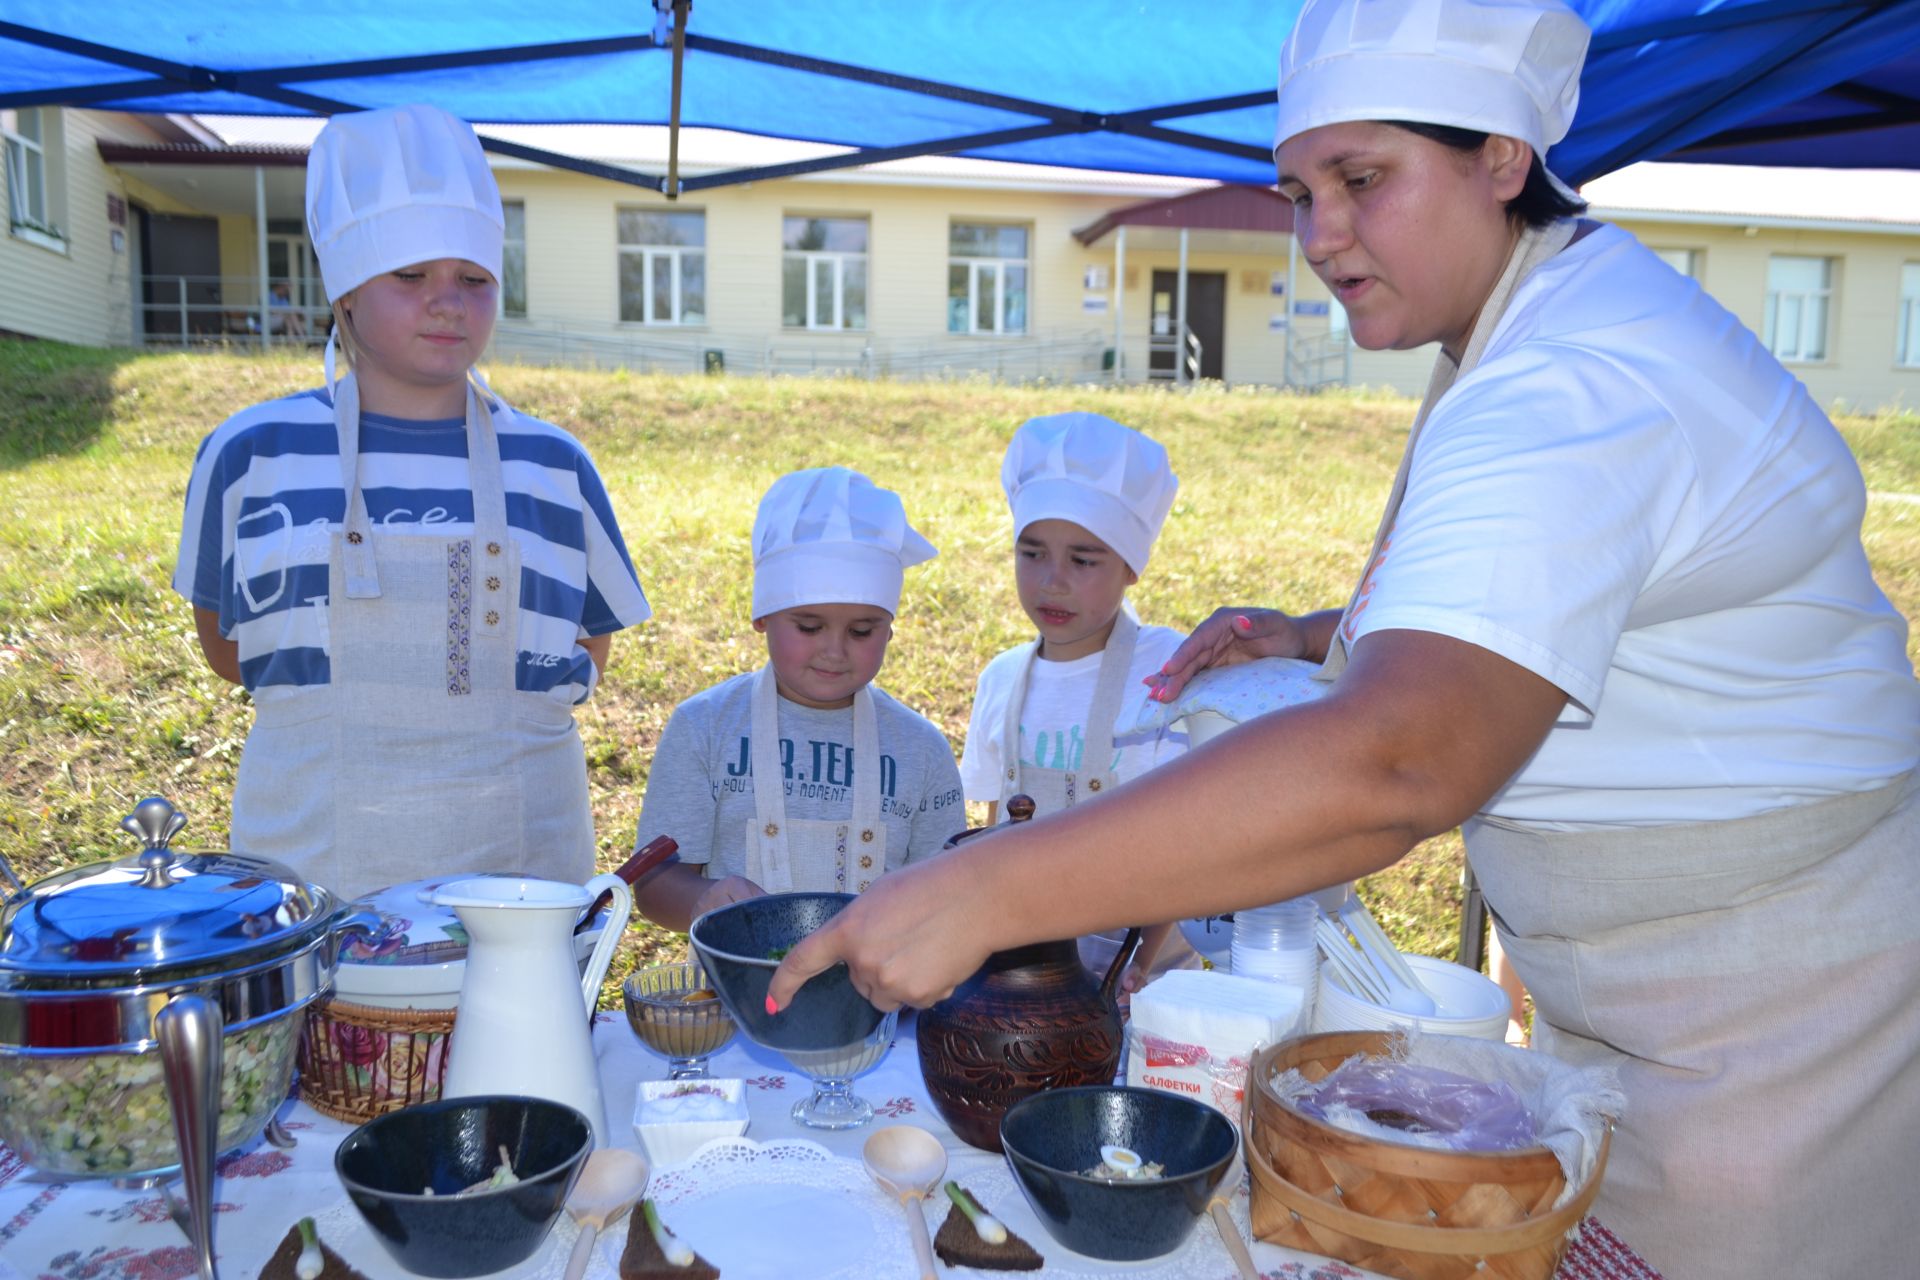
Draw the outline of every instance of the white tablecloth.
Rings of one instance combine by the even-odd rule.
[[[859,1182],[861,1149],[875,1126],[898,1123],[918,1125],[938,1137],[950,1153],[949,1176],[986,1195],[995,1211],[1048,1258],[1047,1276],[1122,1274],[1141,1279],[1234,1280],[1236,1273],[1210,1225],[1204,1221],[1181,1253],[1156,1263],[1108,1267],[1070,1254],[1045,1234],[1017,1194],[1002,1157],[962,1144],[934,1111],[921,1079],[910,1017],[883,1062],[854,1083],[879,1113],[871,1126],[836,1133],[804,1129],[787,1114],[810,1084],[779,1057],[738,1037],[712,1060],[715,1076],[744,1078],[751,1122],[746,1137],[759,1143],[814,1141],[836,1158],[808,1174],[812,1186],[839,1186],[852,1219],[842,1219],[840,1237],[807,1241],[782,1280],[842,1274],[873,1278],[915,1275],[904,1212],[881,1192]],[[27,1280],[186,1280],[195,1274],[191,1251],[157,1191],[123,1191],[105,1183],[37,1182],[12,1152],[0,1145],[0,1277]],[[253,1280],[290,1227],[303,1215],[316,1217],[323,1239],[372,1280],[406,1280],[358,1218],[332,1170],[334,1149],[351,1128],[295,1101],[280,1114],[299,1144],[284,1151],[261,1142],[218,1163],[214,1243],[222,1280]],[[640,1150],[631,1122],[638,1083],[665,1078],[667,1061],[641,1044],[618,1015],[601,1014],[594,1031],[612,1143]],[[1658,1278],[1616,1240],[1592,1224],[1561,1270],[1562,1276]],[[1257,1243],[1253,1254],[1266,1280],[1352,1280],[1367,1273],[1316,1257]],[[564,1217],[542,1249],[526,1262],[501,1273],[503,1280],[544,1280],[559,1276],[578,1230]],[[673,1179],[656,1170],[664,1195],[698,1196],[694,1183],[715,1173],[697,1167]],[[588,1277],[612,1280],[617,1247],[597,1249]],[[732,1228],[745,1234],[764,1228],[762,1215],[747,1213]],[[937,1229],[947,1209],[944,1198],[925,1210],[930,1230]],[[1248,1205],[1243,1187],[1233,1210],[1244,1235]],[[721,1242],[690,1237],[689,1243],[716,1253]],[[608,1231],[615,1242],[625,1239],[624,1218]],[[847,1220],[871,1224],[863,1231],[846,1231]]]

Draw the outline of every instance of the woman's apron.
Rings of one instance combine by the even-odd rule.
[[[1594,1212],[1670,1279],[1912,1275],[1915,1247],[1906,1230],[1920,1163],[1920,787],[1912,774],[1874,792],[1830,798],[1740,820],[1562,833],[1481,816],[1464,825],[1468,855],[1505,949],[1534,999],[1537,1047],[1569,1062],[1615,1069],[1627,1101]],[[1404,493],[1413,447],[1429,412],[1458,375],[1474,367],[1520,279],[1568,243],[1570,223],[1525,235],[1479,319],[1458,370],[1443,355],[1414,426],[1363,580],[1337,630],[1321,678],[1337,678]]]
[[[521,554],[508,529],[498,441],[487,402],[469,386],[467,400],[468,456],[475,519],[470,537],[386,533],[369,519],[359,476],[359,399],[351,374],[333,388],[346,511],[342,528],[329,536],[329,599],[312,603],[329,660],[329,683],[288,693],[262,689],[236,782],[231,842],[239,852],[274,859],[349,898],[415,879],[492,871],[521,872],[578,883],[594,872],[594,838],[583,749],[569,707],[548,695],[515,689]]]
[[[1007,800],[1022,793],[1034,800],[1036,818],[1111,794],[1120,783],[1114,768],[1114,728],[1123,707],[1139,629],[1128,609],[1120,610],[1102,654],[1089,707],[1079,768],[1046,768],[1021,761],[1021,720],[1034,662],[1038,659],[1040,641],[1027,644],[1020,658],[1000,740],[1006,760],[998,809],[1001,821],[1007,821]],[[1082,964],[1097,976],[1106,974],[1128,931],[1121,929],[1083,936],[1077,941]],[[1164,944],[1155,972],[1177,965],[1192,952],[1175,934]]]
[[[786,802],[786,775],[779,752],[778,691],[770,665],[755,675],[750,712],[751,769],[754,780],[755,817],[746,827],[748,878],[771,894],[794,891],[863,893],[887,868],[888,833],[880,809],[880,758],[875,707],[870,690],[863,686],[853,698],[852,812],[849,821],[788,820]]]

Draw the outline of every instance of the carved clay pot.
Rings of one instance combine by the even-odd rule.
[[[917,1045],[922,1074],[935,1109],[961,1139],[978,1148],[1000,1152],[999,1122],[1008,1106],[1034,1093],[1055,1087],[1112,1084],[1122,1049],[1122,1024],[1114,993],[1121,973],[1131,958],[1140,930],[1132,929],[1098,986],[1082,965],[1074,939],[1038,943],[995,953],[947,999],[918,1014]],[[1020,821],[1022,796],[1013,798],[1008,809]],[[971,830],[955,837],[954,843],[980,832]]]
[[[1073,939],[1040,943],[996,953],[950,997],[919,1014],[917,1040],[922,1074],[935,1109],[961,1139],[982,1150],[1001,1151],[999,1125],[1006,1108],[1031,1094],[1055,1087],[1112,1083],[1122,1048],[1122,1024],[1112,992],[1138,938],[1133,930],[1098,988],[1081,964]]]

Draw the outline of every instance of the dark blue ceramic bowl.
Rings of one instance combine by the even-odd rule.
[[[854,901],[854,894],[824,893],[775,894],[746,900],[710,911],[692,922],[688,937],[721,999],[742,1032],[759,1045],[776,1050],[831,1051],[864,1042],[879,1024],[884,1015],[853,988],[847,966],[838,964],[806,981],[781,1013],[768,1015],[764,1003],[779,956]]]
[[[1000,1131],[1004,1154],[1026,1199],[1053,1238],[1075,1253],[1107,1261],[1140,1261],[1171,1253],[1184,1243],[1231,1164],[1238,1145],[1237,1130],[1221,1113],[1202,1103],[1152,1089],[1095,1086],[1048,1090],[1022,1099],[1006,1110]],[[1150,1163],[1162,1163],[1165,1176],[1152,1180],[1112,1181],[1087,1176],[1085,1171],[1102,1163],[1102,1144],[1125,1146]]]
[[[479,1095],[411,1106],[373,1119],[350,1134],[335,1151],[336,1172],[374,1235],[402,1268],[417,1275],[458,1280],[502,1270],[531,1256],[550,1232],[594,1142],[588,1118],[572,1107],[544,1099],[499,1095]],[[505,1146],[518,1184],[461,1197],[455,1193],[492,1175]]]

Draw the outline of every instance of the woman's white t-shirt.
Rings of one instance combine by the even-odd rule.
[[[1084,759],[1087,720],[1103,653],[1063,662],[1035,659],[1021,716],[1019,758],[1024,766],[1054,769],[1112,769],[1122,784],[1183,753],[1187,736],[1164,730],[1153,733],[1132,732],[1147,703],[1146,676],[1159,671],[1187,634],[1167,627],[1140,626],[1123,699],[1114,730],[1114,759],[1091,766]],[[978,680],[959,771],[968,802],[998,802],[1007,760],[1003,736],[1009,699],[1015,695],[1024,646],[1003,652],[990,661]]]
[[[1874,583],[1860,539],[1866,489],[1847,444],[1805,390],[1731,314],[1622,231],[1604,225],[1542,266],[1519,287],[1482,360],[1435,405],[1414,452],[1404,504],[1346,623],[1350,640],[1391,628],[1443,633],[1495,652],[1560,687],[1570,702],[1538,752],[1486,807],[1495,817],[1551,825],[1655,825],[1742,817],[1821,797],[1878,788],[1920,761],[1920,689],[1906,653],[1907,625]]]

